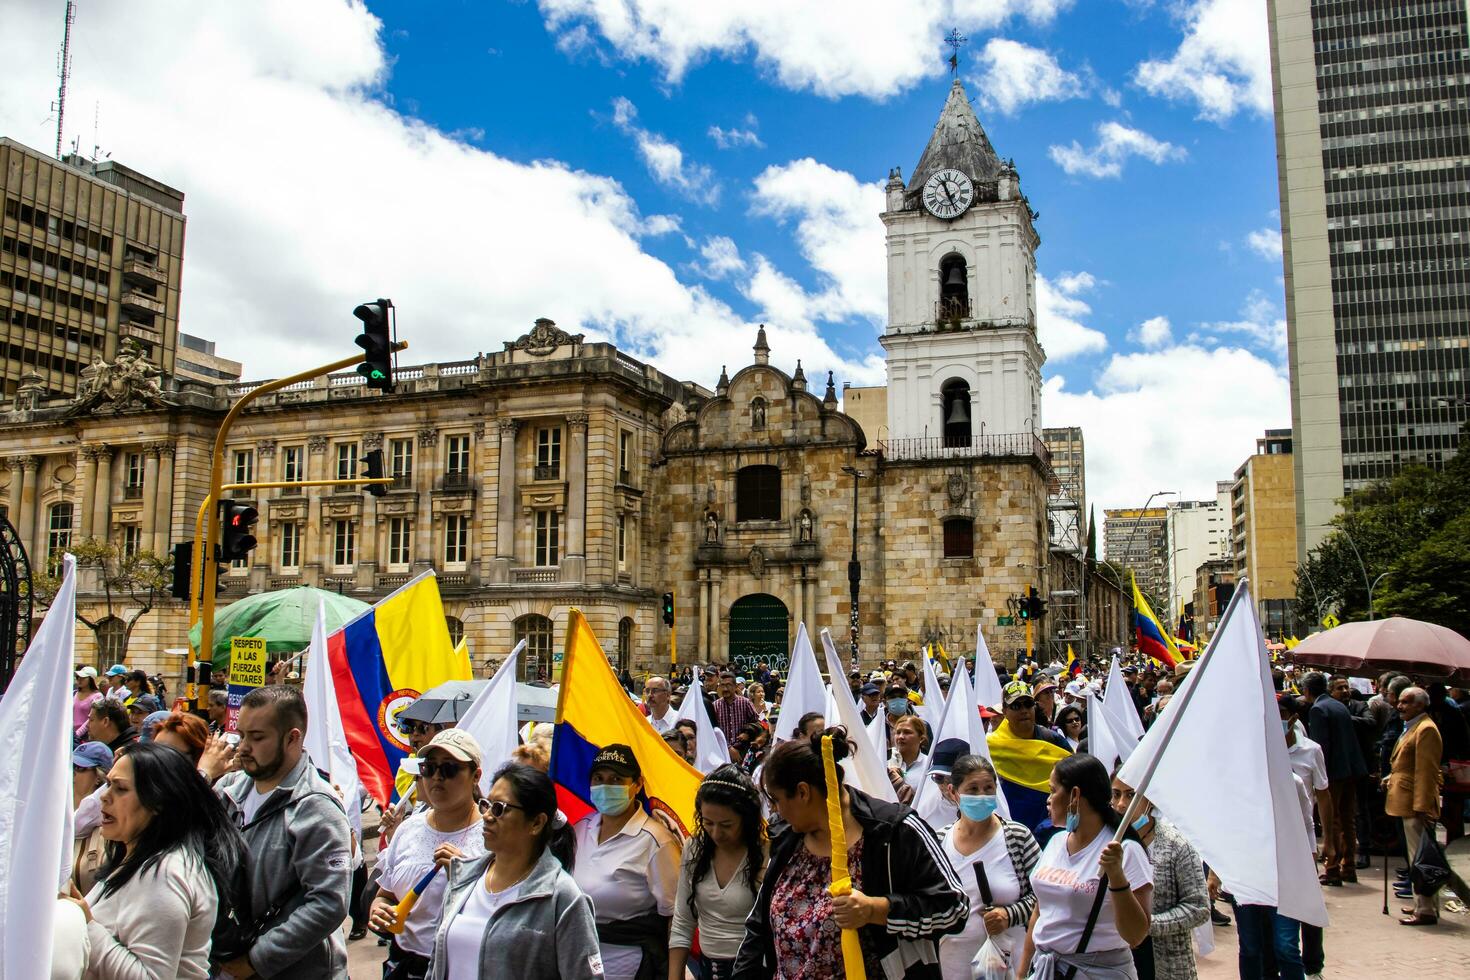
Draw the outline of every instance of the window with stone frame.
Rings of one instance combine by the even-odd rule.
[[[48,556],[54,559],[59,557],[61,553],[69,549],[71,544],[74,508],[71,502],[61,502],[51,506],[48,513],[48,531],[47,550]]]
[[[356,526],[354,521],[339,519],[334,522],[333,533],[333,557],[334,565],[339,568],[349,568],[355,565],[356,559],[355,548]]]
[[[629,486],[633,485],[633,474],[634,452],[633,447],[634,433],[627,430],[621,430],[619,434],[618,461],[618,482]]]
[[[254,476],[253,464],[254,460],[254,450],[234,450],[233,457],[234,483],[241,484],[253,482]]]
[[[617,516],[615,545],[616,565],[619,572],[626,571],[628,562],[627,549],[627,516],[623,514]]]
[[[302,482],[305,478],[305,446],[287,446],[282,449],[283,458],[282,481],[287,482]]]
[[[771,465],[754,465],[741,468],[737,473],[736,494],[736,522],[780,520],[781,515],[781,473],[779,467]]]
[[[560,471],[562,432],[558,426],[537,429],[537,451],[535,471],[535,479],[559,479]]]
[[[105,664],[109,665],[124,662],[125,657],[127,634],[126,626],[123,620],[115,616],[109,616],[99,622],[95,631],[97,646],[97,660],[99,665]]]
[[[973,559],[973,520],[962,517],[950,517],[943,522],[943,557],[951,559]]]
[[[445,565],[456,566],[466,565],[468,558],[469,520],[468,515],[447,515],[445,519],[444,559]]]
[[[121,541],[122,553],[125,558],[130,558],[136,555],[141,548],[142,537],[140,525],[125,525],[122,529],[122,537]]]
[[[126,463],[124,489],[124,499],[136,499],[141,498],[144,484],[145,462],[143,452],[131,452],[126,455]]]
[[[299,569],[300,563],[301,524],[287,522],[280,525],[278,532],[280,547],[279,559],[282,570],[292,570]]]
[[[634,620],[628,616],[619,620],[617,640],[617,661],[616,668],[620,670],[631,669],[633,641],[635,626]]]
[[[452,644],[457,647],[464,638],[465,628],[463,621],[454,616],[446,614],[445,619],[448,632]]]
[[[468,475],[470,467],[470,435],[451,435],[446,438],[446,475],[463,477]]]
[[[534,565],[542,567],[556,566],[559,562],[560,514],[553,510],[537,510],[535,514],[535,544]]]
[[[412,563],[412,524],[410,519],[405,517],[394,517],[389,519],[388,536],[388,566],[393,567],[406,567]]]
[[[335,479],[346,480],[357,478],[357,471],[359,455],[359,445],[355,442],[349,443],[338,443],[336,449],[336,474]]]
[[[536,614],[529,614],[514,620],[514,642],[526,641],[525,655],[522,659],[523,680],[530,681],[549,679],[553,652],[553,625],[549,618]]]
[[[412,438],[391,439],[390,448],[390,470],[388,475],[393,477],[393,488],[409,488],[412,484],[414,444]]]

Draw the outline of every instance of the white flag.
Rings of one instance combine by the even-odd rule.
[[[1136,744],[1136,740],[1128,740],[1128,754],[1123,753],[1114,736],[1112,719],[1103,708],[1103,698],[1091,690],[1087,692],[1086,717],[1088,753],[1098,759],[1111,772],[1117,763],[1126,759]]]
[[[72,778],[72,698],[75,628],[75,559],[68,553],[62,557],[61,587],[26,651],[0,703],[0,979],[15,980],[50,976],[57,891],[68,891],[73,835]]]
[[[496,673],[461,717],[456,727],[471,734],[482,747],[481,794],[488,796],[495,771],[511,760],[511,753],[520,743],[518,721],[517,679],[519,658],[528,642],[522,639],[500,666]]]
[[[936,730],[942,718],[946,698],[938,681],[938,677],[927,645],[922,649],[923,704],[916,706],[916,713],[929,725],[931,732]]]
[[[977,635],[973,682],[973,688],[976,700],[979,705],[997,709],[1002,705],[1003,699],[1002,688],[979,623],[976,629]]]
[[[710,720],[709,711],[703,697],[700,668],[694,667],[692,673],[692,680],[676,716],[676,720],[690,720],[696,725],[696,746],[694,766],[706,775],[723,765],[730,764],[728,741],[722,730]]]
[[[968,675],[961,669],[953,674],[950,692],[940,724],[936,726],[930,755],[931,765],[933,749],[946,739],[960,739],[968,743],[970,753],[990,759],[984,723],[980,716]],[[945,800],[937,785],[925,774],[913,804],[920,817],[937,829],[952,823],[957,817],[956,808]],[[1009,819],[1010,814],[1002,788],[997,780],[998,811],[1004,819]]]
[[[1239,585],[1210,645],[1173,696],[1168,709],[1150,729],[1118,776],[1149,799],[1192,843],[1240,903],[1274,906],[1283,916],[1325,928],[1327,916],[1312,856],[1314,846],[1303,823],[1285,741],[1280,728],[1267,652],[1249,588]]]
[[[1124,735],[1130,736],[1131,740],[1129,744],[1135,743],[1144,735],[1144,729],[1136,707],[1122,674],[1119,658],[1115,655],[1112,659],[1103,700],[1103,708],[1113,720],[1113,732],[1120,737]]]
[[[889,731],[886,704],[880,701],[873,719],[866,727],[867,736],[874,749],[877,758],[884,763],[886,772],[886,763],[891,750],[889,743]]]
[[[320,602],[308,652],[302,694],[306,704],[308,724],[302,745],[315,767],[328,773],[329,782],[340,791],[349,818],[358,834],[358,843],[361,847],[361,787],[356,763],[346,738],[328,652],[325,604]]]
[[[790,739],[799,719],[809,712],[824,713],[827,699],[825,688],[804,623],[799,623],[790,661],[787,680],[773,730],[774,739],[778,741]]]
[[[843,762],[845,771],[853,786],[872,796],[892,802],[897,802],[897,797],[886,771],[887,746],[885,737],[881,752],[871,741],[842,670],[842,665],[828,629],[822,628],[820,635],[829,672],[833,682],[830,686],[832,701],[835,707],[834,716],[829,718],[829,725],[841,725],[848,731],[854,750],[852,757]]]

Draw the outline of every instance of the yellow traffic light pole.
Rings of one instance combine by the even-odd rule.
[[[199,623],[201,630],[199,654],[213,649],[213,629],[215,597],[216,564],[213,560],[214,522],[206,519],[211,508],[226,488],[222,483],[225,446],[231,428],[245,407],[257,398],[284,388],[361,362],[364,356],[359,354],[265,383],[242,395],[226,414],[217,433],[212,458],[210,487],[196,519],[194,555],[195,559],[191,575],[190,624]],[[347,481],[313,481],[309,483],[231,484],[229,489],[258,488],[285,486],[374,483],[387,481],[369,480]],[[407,342],[399,341],[390,345],[390,354],[408,348]]]

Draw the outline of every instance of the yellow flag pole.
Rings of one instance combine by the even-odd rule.
[[[827,804],[831,850],[831,881],[829,892],[833,898],[851,894],[852,884],[849,872],[841,800],[841,785],[838,781],[830,734],[821,738],[827,793]],[[842,929],[841,940],[846,980],[867,980],[858,933],[855,929]]]

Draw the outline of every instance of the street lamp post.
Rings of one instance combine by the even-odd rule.
[[[1377,581],[1370,583],[1368,573],[1360,552],[1350,534],[1343,528],[1338,529],[1349,544],[1359,565],[1367,588],[1368,618],[1370,622],[1374,620],[1374,613],[1372,601],[1372,594]],[[1380,575],[1379,580],[1384,576]]]
[[[1368,593],[1368,605],[1369,621],[1372,622],[1375,618],[1375,613],[1373,601],[1373,593],[1380,581],[1389,573],[1385,572],[1378,575],[1369,586]]]
[[[851,557],[848,566],[848,576],[850,588],[850,634],[851,656],[855,662],[859,655],[859,600],[861,572],[858,556],[858,526],[859,480],[867,475],[853,466],[849,465],[842,467],[842,471],[853,476],[852,541]]]

